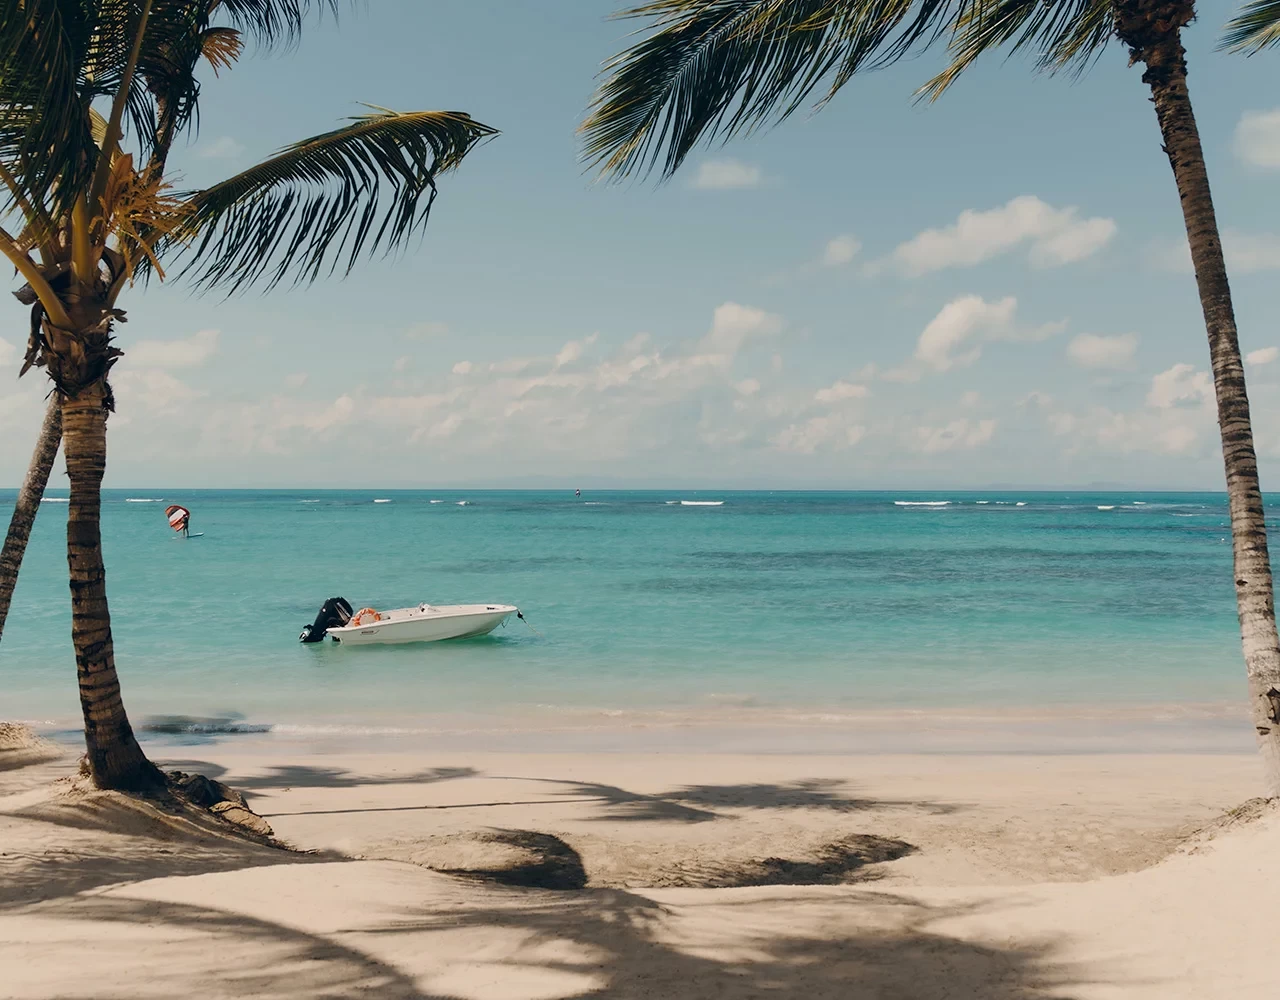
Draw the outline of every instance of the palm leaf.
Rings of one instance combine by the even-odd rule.
[[[321,18],[327,10],[336,18],[340,4],[339,0],[213,0],[209,5],[209,14],[223,16],[232,26],[251,38],[258,45],[267,48],[292,45],[296,42],[307,18],[315,11]]]
[[[1064,69],[1078,73],[1088,69],[1114,35],[1114,10],[1109,0],[989,0],[984,3],[975,3],[956,20],[948,47],[952,60],[950,65],[920,88],[918,95],[934,100],[953,84],[959,75],[981,55],[1007,45],[1011,55],[1030,48],[1036,52],[1035,64],[1038,69],[1053,72]]]
[[[1228,22],[1221,46],[1233,51],[1241,51],[1251,54],[1280,43],[1280,0],[1255,0],[1243,7],[1238,16]]]
[[[232,293],[265,277],[271,288],[291,273],[298,284],[313,281],[323,273],[333,273],[344,258],[347,273],[362,254],[399,249],[424,227],[436,192],[435,177],[457,166],[476,144],[498,133],[463,113],[433,111],[402,113],[376,109],[335,130],[291,145],[275,156],[227,180],[190,196],[190,216],[170,243],[185,242],[189,259],[185,269],[201,287],[224,286]]]
[[[201,54],[214,70],[215,75],[219,75],[221,70],[230,68],[238,59],[243,49],[244,42],[240,31],[232,28],[214,26],[201,33],[200,40]]]
[[[699,143],[729,136],[790,117],[820,86],[827,101],[859,70],[886,65],[943,34],[976,0],[655,0],[619,16],[650,19],[653,32],[605,65],[605,74],[583,126],[586,159],[608,177],[659,169],[663,176],[671,176]]]
[[[91,173],[92,139],[86,126],[84,104],[80,90],[82,65],[89,50],[92,25],[81,4],[62,0],[0,0],[0,156],[12,173],[22,196],[38,204],[53,187],[77,189]]]

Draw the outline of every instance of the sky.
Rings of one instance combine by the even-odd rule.
[[[911,94],[941,63],[933,53],[853,82],[824,110],[695,154],[673,180],[602,184],[583,166],[577,130],[604,63],[636,27],[609,19],[617,0],[372,0],[340,18],[310,25],[295,52],[245,58],[228,74],[205,73],[199,134],[171,158],[185,188],[212,183],[371,104],[398,109],[459,109],[502,131],[444,179],[423,243],[392,260],[363,261],[348,278],[226,299],[171,280],[125,291],[106,485],[120,487],[635,487],[921,489],[1028,487],[1222,488],[1206,342],[1175,189],[1146,88],[1115,46],[1081,79],[1037,75],[1022,56],[988,58],[934,105],[915,104]],[[1231,5],[1210,3],[1186,36],[1191,84],[1231,274],[1265,489],[1280,487],[1280,50],[1247,59],[1213,51]],[[17,381],[26,314],[15,302],[0,335],[1,486],[17,485],[27,465],[48,387],[37,372]]]

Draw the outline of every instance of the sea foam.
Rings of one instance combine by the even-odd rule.
[[[951,501],[906,501],[898,500],[893,502],[895,506],[912,507],[920,506],[923,507],[943,507],[951,504]]]

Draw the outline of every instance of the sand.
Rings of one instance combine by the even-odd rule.
[[[896,1000],[1110,1000],[1114,998],[1274,998],[1280,991],[1273,944],[1280,906],[1269,872],[1280,841],[1280,811],[1258,802],[1223,818],[1257,791],[1256,761],[1246,755],[849,755],[326,753],[266,741],[151,752],[167,766],[202,772],[241,789],[294,853],[245,841],[214,817],[173,816],[122,796],[71,790],[74,755],[52,756],[48,747],[0,751],[0,997],[455,997],[470,1000],[534,1000],[579,996],[669,998],[796,996]]]

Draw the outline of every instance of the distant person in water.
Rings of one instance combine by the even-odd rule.
[[[580,497],[581,495],[581,490],[579,489],[575,489],[575,497]]]
[[[184,537],[189,537],[190,531],[189,532],[190,524],[190,513],[184,515],[180,523],[180,528]]]

